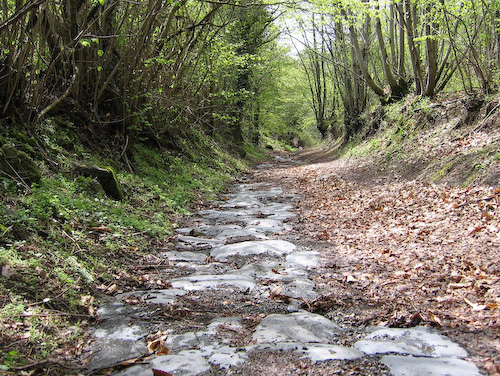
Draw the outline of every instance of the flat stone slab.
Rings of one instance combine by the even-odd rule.
[[[319,264],[320,253],[316,251],[301,251],[299,252],[295,252],[286,256],[286,260],[288,263],[292,263],[300,265],[306,267],[317,267]]]
[[[170,251],[162,254],[163,257],[171,261],[178,261],[189,262],[202,263],[206,260],[207,254],[201,252],[181,251]]]
[[[207,236],[213,238],[217,238],[219,239],[224,238],[224,235],[221,236],[221,234],[227,231],[240,230],[242,229],[242,226],[238,225],[231,224],[229,225],[218,225],[210,226],[200,230]]]
[[[161,289],[159,290],[140,290],[121,294],[116,296],[119,298],[128,297],[135,297],[139,298],[145,302],[149,304],[169,304],[175,301],[178,296],[181,296],[187,293],[185,290],[177,289]]]
[[[354,346],[357,349],[367,354],[382,354],[393,353],[432,357],[467,357],[467,352],[457,344],[451,341],[442,335],[426,327],[417,327],[409,329],[389,328],[379,329],[370,334],[363,340],[356,342]]]
[[[304,311],[286,315],[276,314],[270,315],[263,319],[256,328],[252,337],[258,343],[296,342],[301,343],[321,343],[332,344],[342,331],[340,327],[325,317],[321,315],[311,313]]]
[[[176,376],[195,376],[208,371],[212,368],[207,360],[199,350],[187,350],[176,354],[156,357],[151,363],[151,368],[157,370],[167,372]]]
[[[266,215],[285,214],[295,216],[296,214],[291,212],[292,208],[293,210],[293,205],[286,203],[279,203],[275,202],[273,203],[269,203],[259,209],[259,213]]]
[[[294,298],[300,299],[313,300],[317,298],[317,294],[315,291],[315,284],[310,279],[297,277],[289,283],[282,285],[283,289],[281,293],[284,295],[290,296]]]
[[[112,340],[114,339],[128,341],[136,341],[145,336],[145,332],[146,330],[144,325],[141,325],[125,323],[121,324],[113,323],[108,327],[103,327],[103,324],[95,330],[94,335],[97,338],[104,338]]]
[[[181,235],[177,235],[177,239],[178,241],[194,245],[198,245],[207,244],[214,246],[223,244],[223,241],[222,241],[218,239],[202,238],[198,237]]]
[[[222,326],[236,332],[242,328],[241,317],[221,317],[212,320],[205,330],[202,330],[194,332],[188,332],[180,334],[172,334],[167,337],[166,343],[167,347],[173,351],[179,351],[187,348],[191,349],[196,348],[200,349],[207,348],[211,348],[215,345],[219,345],[221,346],[226,345],[223,338],[217,338],[217,329]],[[211,354],[208,350],[203,352]],[[234,351],[240,350],[235,348]]]
[[[207,289],[223,289],[229,287],[234,288],[234,287],[246,290],[255,288],[256,284],[255,280],[247,276],[243,276],[223,274],[219,275],[210,274],[208,275],[197,275],[173,279],[171,282],[172,287],[178,289],[183,289],[189,291],[199,291]]]
[[[238,348],[222,345],[212,345],[210,346],[205,346],[200,349],[202,353],[207,359],[209,363],[217,366],[222,369],[228,369],[233,366],[235,366],[244,362],[249,358],[246,352],[243,348]]]
[[[296,342],[279,342],[272,344],[268,344],[252,345],[245,348],[248,352],[253,351],[268,351],[291,352],[300,355],[303,359],[307,358],[314,362],[318,362],[332,360],[352,360],[360,358],[364,356],[364,354],[354,349],[330,344],[309,343],[305,344]]]
[[[151,376],[152,372],[151,368],[149,364],[143,364],[145,365],[140,364],[142,365],[134,365],[116,373],[113,373],[113,375],[126,376]]]
[[[293,282],[297,277],[308,277],[307,271],[299,265],[295,264],[291,264],[284,262],[272,262],[266,261],[264,262],[252,262],[233,272],[234,274],[241,275],[245,275],[260,280],[269,280],[282,281],[285,283]]]
[[[285,222],[290,220],[296,217],[298,215],[294,213],[287,211],[278,211],[280,212],[275,212],[275,213],[268,216],[267,219],[271,219],[280,221]]]
[[[281,240],[264,240],[262,241],[249,241],[227,245],[222,246],[212,250],[210,254],[216,260],[221,260],[231,256],[239,255],[240,256],[246,256],[270,253],[279,256],[293,252],[296,248],[296,246],[289,242]]]
[[[282,222],[284,221],[274,219],[264,218],[260,219],[256,219],[246,220],[246,225],[248,229],[252,229],[266,233],[274,233],[286,230],[292,227]]]
[[[229,199],[223,203],[220,204],[219,207],[226,208],[250,208],[259,207],[263,205],[261,201],[256,197],[250,197],[246,195],[244,196],[240,194],[235,197]]]
[[[241,222],[251,217],[253,212],[251,209],[231,210],[219,210],[210,209],[206,210],[201,210],[198,214],[212,221],[216,224],[234,223]]]
[[[360,358],[364,356],[363,353],[355,349],[349,348],[342,346],[326,344],[308,344],[304,349],[295,351],[303,354],[302,358],[306,358],[310,359],[314,362],[326,361],[331,360],[352,360]]]
[[[95,348],[92,354],[91,359],[87,366],[90,371],[105,368],[122,361],[142,356],[148,353],[145,343],[141,341],[124,339],[112,338],[99,338],[97,348]]]
[[[428,358],[408,356],[387,355],[382,358],[381,362],[389,368],[394,376],[480,376],[481,374],[476,366],[472,363],[460,359],[450,358]]]

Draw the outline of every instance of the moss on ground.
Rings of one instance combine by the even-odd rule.
[[[99,153],[79,143],[68,149],[68,140],[74,142],[77,138],[70,125],[54,120],[44,122],[44,138],[28,143],[28,138],[20,127],[1,133],[1,140],[19,146],[40,163],[43,180],[29,188],[15,180],[0,177],[0,194],[3,204],[0,208],[0,329],[0,373],[17,374],[20,367],[46,360],[48,356],[58,359],[59,363],[49,375],[69,374],[73,371],[64,367],[65,362],[73,364],[83,348],[82,328],[92,320],[99,292],[120,289],[120,281],[127,281],[123,285],[147,288],[152,281],[132,280],[126,270],[167,244],[180,216],[189,215],[194,209],[193,205],[215,197],[235,176],[248,167],[249,160],[261,160],[265,154],[257,148],[248,145],[243,148],[248,159],[242,160],[229,150],[228,145],[207,136],[199,129],[192,129],[189,134],[175,135],[175,143],[181,147],[174,152],[144,143],[131,144],[128,151],[128,165],[120,161],[120,151],[106,150]],[[112,165],[124,191],[125,198],[120,201],[107,197],[94,177],[72,176],[71,169],[76,162],[105,166]],[[55,162],[58,168],[51,167],[51,161]]]
[[[468,186],[477,184],[500,185],[500,159],[497,152],[500,147],[500,130],[497,125],[500,118],[500,112],[491,113],[487,111],[488,103],[483,106],[477,115],[471,117],[466,108],[460,105],[462,98],[440,98],[433,100],[410,96],[403,100],[385,107],[385,114],[379,117],[379,123],[367,122],[361,133],[347,141],[336,153],[341,158],[357,157],[370,158],[380,165],[381,169],[394,176],[400,176],[406,179],[418,179],[461,186]],[[498,98],[492,99],[492,103],[496,103]],[[474,119],[474,122],[467,122],[467,119]],[[364,115],[367,119],[374,116]]]

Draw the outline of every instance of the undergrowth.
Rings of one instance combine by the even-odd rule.
[[[4,178],[0,179],[0,194],[3,204],[0,208],[0,330],[0,372],[15,374],[26,364],[33,364],[51,357],[73,361],[83,350],[82,328],[93,318],[98,292],[114,287],[126,273],[127,267],[166,243],[172,234],[178,216],[191,214],[193,202],[202,202],[215,197],[235,175],[247,167],[249,160],[258,161],[266,156],[261,150],[249,145],[244,146],[246,161],[236,158],[220,140],[205,136],[201,130],[192,129],[190,135],[178,135],[175,143],[181,147],[175,152],[139,143],[130,146],[130,170],[118,162],[119,158],[108,152],[98,154],[79,144],[68,149],[68,142],[75,143],[76,137],[66,123],[62,132],[56,121],[46,123],[49,128],[44,134],[43,145],[49,157],[57,161],[61,169],[52,169],[37,148],[37,143],[20,130],[5,132],[0,135],[2,142],[15,145],[40,161],[43,179],[39,184],[28,188],[25,184]],[[71,168],[74,163],[91,163],[100,166],[113,165],[125,194],[125,200],[117,201],[107,197],[97,181],[89,177],[73,176]],[[143,281],[132,281],[138,286],[146,287]]]
[[[500,134],[498,127],[499,112],[496,111],[500,98],[496,97],[492,98],[479,109],[472,112],[466,106],[469,96],[457,95],[433,99],[411,96],[386,106],[372,109],[362,116],[365,120],[362,131],[348,139],[336,153],[341,158],[357,157],[370,158],[383,170],[394,176],[404,176],[409,179],[416,178],[438,183],[466,186],[481,184],[494,185],[500,183],[498,179],[499,160],[496,156],[498,152]]]

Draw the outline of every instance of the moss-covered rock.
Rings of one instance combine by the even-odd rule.
[[[93,165],[81,165],[75,167],[74,171],[77,175],[81,175],[96,178],[101,185],[104,191],[108,196],[113,198],[117,200],[122,200],[124,197],[124,195],[119,182],[117,178],[116,174],[113,168],[108,166],[108,167],[103,168]]]
[[[0,175],[29,185],[40,182],[41,178],[41,174],[35,162],[24,152],[19,150],[13,146],[6,144],[0,148]]]

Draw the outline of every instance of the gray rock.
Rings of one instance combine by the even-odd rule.
[[[229,287],[233,288],[235,287],[246,290],[255,288],[256,284],[255,280],[249,277],[233,275],[215,275],[198,275],[179,278],[171,280],[172,287],[182,289],[189,291],[198,291],[208,289],[223,289]]]
[[[306,270],[296,264],[291,264],[284,262],[276,262],[266,261],[264,262],[252,262],[233,272],[233,274],[250,276],[258,280],[272,280],[281,281],[284,283],[290,283],[294,281],[296,277],[307,277],[308,275]]]
[[[315,362],[333,360],[352,360],[360,358],[365,355],[361,352],[354,349],[341,346],[325,344],[309,344],[304,349],[296,351],[303,354],[303,358],[308,358]]]
[[[74,168],[73,173],[77,175],[81,175],[96,178],[101,185],[105,193],[116,200],[124,200],[124,194],[119,181],[113,168],[110,166],[103,168],[93,165],[79,165]]]
[[[472,363],[460,359],[450,358],[432,358],[405,356],[387,355],[382,358],[382,363],[388,367],[394,376],[479,376],[481,375],[477,367]]]
[[[176,289],[161,289],[159,290],[135,291],[121,294],[117,295],[117,298],[120,299],[124,297],[137,297],[150,304],[169,304],[175,301],[177,297],[186,294],[186,290]]]
[[[363,340],[356,342],[354,347],[363,352],[369,354],[382,354],[393,353],[434,357],[467,357],[467,352],[457,344],[451,341],[442,335],[425,327],[417,327],[408,329],[386,328],[377,330],[369,335]]]
[[[338,335],[342,331],[340,327],[323,316],[304,311],[293,313],[287,315],[273,314],[266,317],[261,322],[256,328],[252,337],[258,343],[296,342],[301,343],[333,343]]]
[[[158,370],[170,373],[176,376],[195,376],[208,371],[212,368],[199,350],[187,350],[179,353],[165,356],[159,356],[152,360],[151,365],[152,369]]]
[[[170,251],[162,254],[162,256],[171,261],[182,261],[199,263],[203,263],[205,260],[207,256],[207,254],[201,252],[179,251]]]
[[[206,358],[207,357],[209,363],[217,366],[222,369],[228,369],[233,366],[235,366],[244,362],[249,358],[243,348],[238,348],[227,346],[213,345],[211,346],[206,346],[200,349]]]
[[[190,349],[203,347],[204,346],[208,346],[216,342],[213,334],[206,331],[201,331],[197,332],[188,332],[181,334],[177,334],[169,335],[166,342],[166,346],[170,349],[175,351],[180,350],[186,348]]]
[[[217,239],[213,239],[203,238],[191,236],[177,235],[177,239],[178,241],[194,245],[207,244],[214,246],[217,245],[222,245],[224,241]]]
[[[282,231],[287,230],[292,227],[288,225],[279,220],[266,218],[261,218],[263,219],[258,219],[246,220],[247,225],[246,229],[251,229],[269,234],[276,233]]]
[[[210,226],[205,229],[201,230],[206,234],[207,237],[220,239],[225,237],[225,235],[220,236],[222,235],[221,234],[227,231],[228,232],[234,230],[241,230],[243,226],[235,225],[217,225],[213,226]]]
[[[255,255],[269,253],[279,256],[293,252],[297,246],[289,242],[281,240],[265,240],[263,241],[250,241],[227,245],[215,249],[211,251],[211,256],[217,260],[221,260],[231,256],[237,255],[244,256]]]
[[[152,374],[151,367],[148,365],[139,364],[141,365],[136,365],[129,367],[126,368],[126,369],[116,373],[113,373],[113,375],[128,376],[151,376]]]
[[[315,251],[302,251],[300,252],[295,252],[286,256],[286,261],[290,263],[294,263],[306,267],[315,267],[319,265],[319,252]]]
[[[87,365],[90,371],[105,368],[128,359],[130,359],[142,356],[148,353],[145,343],[141,341],[112,338],[99,338],[97,345],[94,349],[89,362]]]
[[[245,347],[247,351],[271,351],[292,352],[300,355],[304,358],[310,359],[314,362],[333,360],[354,360],[363,357],[363,353],[353,349],[341,346],[326,344],[309,343],[305,344],[296,342],[277,342],[279,343],[254,345]]]
[[[13,146],[5,144],[0,149],[0,176],[12,179],[13,180],[25,183],[29,185],[40,182],[41,178],[41,174],[36,164],[31,157],[30,157],[24,152],[17,149]]]
[[[144,325],[132,324],[128,325],[126,324],[120,324],[115,322],[105,328],[103,324],[95,330],[94,335],[97,338],[105,338],[111,340],[136,341],[144,337],[145,335],[145,329]]]
[[[317,298],[317,294],[315,291],[315,284],[310,279],[306,278],[300,278],[298,277],[293,279],[290,283],[283,285],[283,289],[282,294],[293,297],[299,299],[313,300]]]

